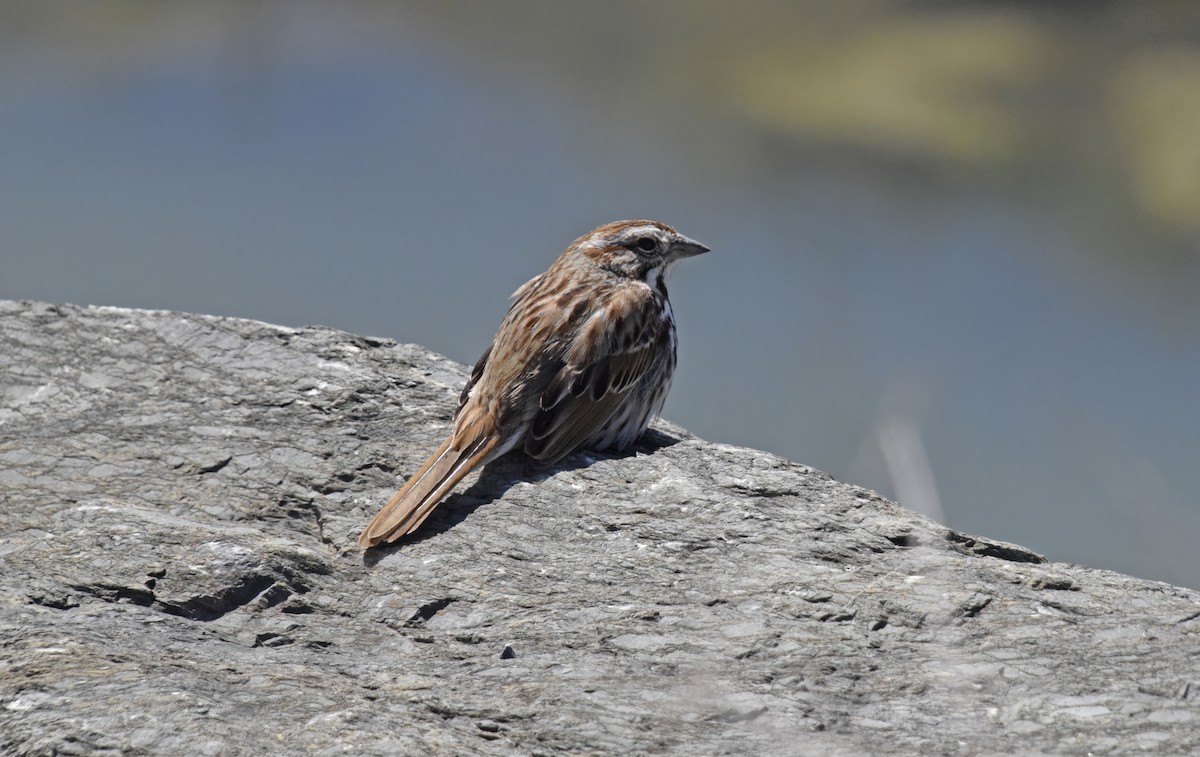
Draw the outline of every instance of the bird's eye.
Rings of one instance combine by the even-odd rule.
[[[657,241],[650,237],[641,237],[636,242],[636,247],[640,250],[646,252],[650,252],[656,249],[657,245]]]

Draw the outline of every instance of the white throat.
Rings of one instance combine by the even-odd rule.
[[[643,281],[647,284],[655,287],[660,279],[664,280],[672,269],[676,261],[667,261],[646,271]]]

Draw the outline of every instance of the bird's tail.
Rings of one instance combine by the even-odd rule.
[[[358,542],[363,549],[399,539],[417,529],[454,486],[476,467],[492,457],[501,438],[495,433],[476,434],[466,438],[457,430],[437,449],[378,513],[360,535]]]

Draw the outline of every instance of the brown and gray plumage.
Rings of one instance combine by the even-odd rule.
[[[462,393],[452,433],[370,522],[358,540],[363,549],[394,541],[414,531],[467,473],[519,446],[533,459],[549,466],[578,449],[627,449],[643,432],[664,403],[676,363],[676,327],[664,280],[674,262],[709,250],[658,221],[636,220],[606,224],[574,241],[547,270],[518,289],[513,302],[492,343],[475,366]]]

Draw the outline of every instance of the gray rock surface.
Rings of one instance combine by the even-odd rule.
[[[353,539],[375,510],[446,432],[465,369],[421,348],[319,328],[292,329],[243,320],[173,313],[0,301],[0,754],[747,754],[1195,752],[1200,749],[1200,597],[1196,592],[1104,571],[1048,562],[1021,547],[958,534],[851,485],[763,452],[701,441],[665,424],[632,455],[577,455],[555,470],[530,475],[519,457],[499,461],[442,507],[416,539],[363,556]]]

